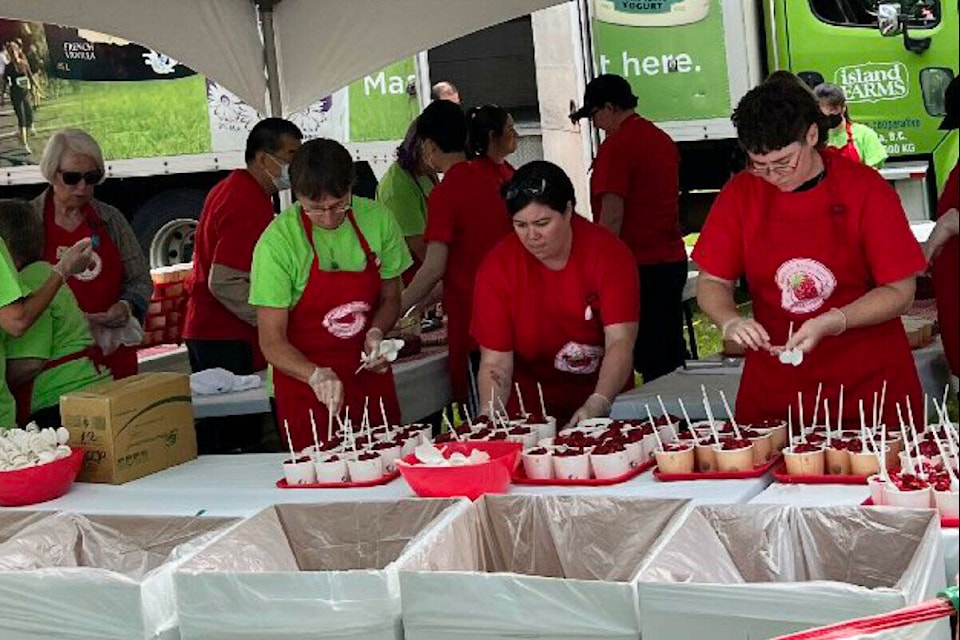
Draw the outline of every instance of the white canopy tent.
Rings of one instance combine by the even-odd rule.
[[[564,0],[0,0],[0,16],[13,19],[60,24],[98,31],[131,41],[166,54],[225,86],[261,113],[286,114],[304,107],[356,79],[401,58],[483,28],[562,2]]]

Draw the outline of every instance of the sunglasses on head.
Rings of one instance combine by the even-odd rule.
[[[78,184],[82,180],[88,185],[96,185],[101,181],[103,174],[99,171],[93,171],[83,172],[58,170],[64,183],[69,186],[73,186]]]
[[[545,193],[547,186],[545,178],[535,179],[536,180],[525,181],[519,184],[512,185],[504,192],[504,199],[509,202],[521,196],[525,196],[531,198],[541,197]]]

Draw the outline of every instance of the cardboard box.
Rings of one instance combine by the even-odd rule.
[[[688,501],[570,495],[487,495],[474,502],[471,508],[417,548],[400,568],[405,640],[445,640],[456,638],[475,640],[504,640],[520,638],[586,640],[639,640],[641,624],[635,576],[659,540],[670,533],[671,527],[689,507]],[[710,638],[709,634],[679,638]]]
[[[81,391],[62,396],[60,404],[62,423],[71,432],[70,445],[86,448],[85,462],[79,477],[79,481],[121,484],[196,458],[197,447],[188,375],[171,373],[146,373],[121,380],[93,386]]]
[[[174,568],[238,521],[224,518],[115,516],[57,513],[41,519],[22,520],[19,529],[0,545],[0,639],[9,640],[180,640],[172,581]]]
[[[397,567],[421,544],[471,507],[464,499],[411,500],[276,505],[248,519],[178,568],[174,576],[177,612],[182,640],[403,640]]]
[[[933,598],[945,585],[939,518],[935,510],[873,509],[858,507],[802,508],[777,505],[705,505],[696,507],[654,554],[639,575],[639,598],[643,640],[668,640],[703,638],[714,640],[765,640],[819,626],[889,612]],[[889,631],[884,640],[929,640],[949,637],[944,623],[919,636],[909,629]]]

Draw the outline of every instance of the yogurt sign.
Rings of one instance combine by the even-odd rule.
[[[873,103],[881,101],[896,100],[906,97],[909,93],[909,73],[906,65],[900,62],[882,63],[870,63],[839,67],[834,76],[834,83],[843,88],[848,103],[861,103],[868,102]]]

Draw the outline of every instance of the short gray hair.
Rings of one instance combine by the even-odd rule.
[[[105,165],[101,148],[97,141],[85,131],[75,128],[68,128],[59,131],[49,138],[45,146],[39,165],[41,173],[48,182],[53,184],[61,161],[66,154],[86,155],[94,159],[100,172],[105,176]]]

